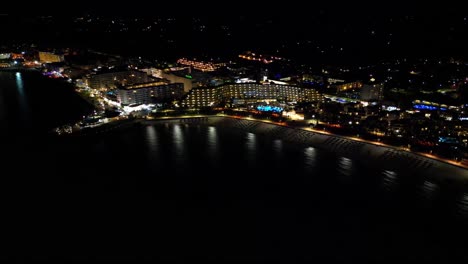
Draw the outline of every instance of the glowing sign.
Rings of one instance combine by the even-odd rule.
[[[452,137],[439,137],[439,142],[442,143],[453,144],[457,144],[459,143],[457,139]]]
[[[420,104],[416,104],[412,106],[416,109],[423,110],[438,110],[438,107],[428,105]]]
[[[265,105],[267,106],[257,106],[257,110],[265,112],[274,112],[281,113],[283,110],[283,108],[275,106]]]
[[[437,110],[446,111],[447,109],[448,108],[442,107],[440,107],[440,108],[436,106],[429,105],[423,104],[415,104],[412,106],[416,109],[423,110],[431,110],[429,111]]]

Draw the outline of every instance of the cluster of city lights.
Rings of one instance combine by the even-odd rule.
[[[216,63],[199,61],[191,60],[185,58],[181,58],[176,62],[182,65],[190,66],[197,70],[199,70],[205,72],[210,72],[215,71],[221,67],[223,67],[227,65],[224,63]]]
[[[260,54],[250,53],[252,52],[248,52],[245,54],[241,54],[240,53],[239,58],[247,60],[263,62],[263,63],[268,64],[273,62],[276,60],[285,60],[284,58],[275,56],[269,56]]]

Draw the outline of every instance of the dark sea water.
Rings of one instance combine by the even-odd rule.
[[[315,262],[333,262],[352,263],[360,261],[397,262],[402,260],[450,262],[468,259],[468,190],[460,183],[428,180],[429,171],[416,174],[367,168],[365,160],[353,160],[310,147],[272,139],[241,131],[195,124],[156,124],[152,126],[136,126],[99,136],[53,140],[40,133],[61,122],[68,122],[88,111],[81,101],[67,88],[33,74],[21,74],[22,83],[15,73],[0,73],[0,110],[4,139],[2,175],[0,184],[3,222],[2,238],[8,245],[1,250],[1,255],[17,259],[52,261],[76,260],[81,261],[127,260],[135,263],[160,260],[171,262],[275,262],[282,263]]]
[[[92,108],[85,103],[78,95],[72,92],[73,86],[65,82],[46,78],[37,72],[0,72],[0,125],[2,135],[6,135],[17,138],[30,138],[46,132],[51,128],[73,121],[78,120],[81,116],[90,112]]]

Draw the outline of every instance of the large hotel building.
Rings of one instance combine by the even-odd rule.
[[[272,84],[243,83],[245,84],[231,84],[213,88],[195,88],[191,90],[181,104],[182,106],[191,108],[208,107],[213,105],[223,99],[232,99],[245,102],[246,101],[254,102],[258,100],[275,100],[279,99],[287,101],[306,102],[319,102],[323,101],[323,97],[317,90],[310,88],[302,88],[295,86]]]
[[[128,71],[115,71],[93,74],[85,78],[85,82],[90,88],[103,90],[114,89],[122,85],[129,85],[137,83],[149,82],[155,79],[150,76],[144,72],[133,70]]]
[[[170,100],[180,100],[184,93],[184,87],[182,83],[170,83],[163,81],[151,81],[153,82],[148,82],[124,86],[118,88],[117,97],[120,103],[124,105],[137,104],[150,104],[152,103]]]
[[[56,54],[49,52],[38,52],[39,60],[42,63],[54,63],[63,62],[64,60],[64,56],[62,55]]]

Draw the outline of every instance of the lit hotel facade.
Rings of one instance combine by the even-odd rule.
[[[323,102],[323,97],[317,90],[310,88],[303,88],[295,86],[272,84],[242,83],[244,84],[231,84],[213,88],[195,88],[191,90],[181,104],[182,106],[191,108],[208,107],[212,106],[223,99],[234,99],[246,101],[267,100],[278,100],[302,102]]]
[[[54,63],[63,62],[64,60],[64,56],[62,55],[56,54],[49,52],[38,52],[39,60],[42,63]]]
[[[120,103],[124,105],[137,104],[151,104],[159,101],[178,100],[183,96],[184,92],[184,87],[182,83],[169,83],[161,81],[157,81],[153,82],[149,82],[119,87],[117,91],[117,98]]]
[[[139,71],[131,70],[129,71],[121,71],[109,72],[94,74],[89,75],[88,77],[84,79],[85,82],[90,88],[103,90],[112,89],[116,88],[121,85],[132,85],[130,84],[149,82],[155,79],[146,73]]]

